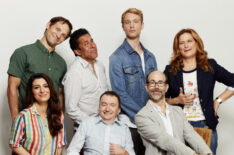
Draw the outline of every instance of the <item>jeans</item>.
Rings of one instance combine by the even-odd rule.
[[[218,137],[216,129],[214,130],[212,130],[212,134],[211,143],[210,147],[212,152],[213,152],[214,155],[216,154],[216,152],[218,144]],[[190,124],[194,127],[207,128],[206,122],[204,120],[202,121],[189,121]]]

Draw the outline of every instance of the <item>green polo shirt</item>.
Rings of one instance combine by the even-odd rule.
[[[54,51],[53,52],[49,52],[47,48],[38,40],[33,44],[27,45],[16,49],[10,59],[10,62],[8,70],[8,74],[17,77],[21,79],[21,83],[18,89],[19,93],[19,108],[21,108],[24,99],[26,94],[25,89],[26,91],[26,88],[27,82],[31,75],[35,73],[44,73],[48,75],[53,81],[55,89],[58,94],[60,88],[62,87],[61,81],[65,73],[67,68],[64,59],[60,56]]]

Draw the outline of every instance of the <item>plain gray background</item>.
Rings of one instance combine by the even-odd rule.
[[[120,21],[122,12],[131,7],[135,7],[143,11],[145,26],[141,35],[141,41],[145,47],[155,54],[158,64],[159,70],[163,71],[171,56],[172,52],[172,43],[175,35],[181,28],[192,28],[196,30],[204,41],[205,47],[210,58],[215,58],[217,62],[233,73],[234,71],[234,56],[233,51],[234,37],[234,2],[230,0],[171,0],[173,1],[165,0],[107,0],[43,0],[38,1],[32,0],[0,0],[0,37],[1,41],[0,72],[0,89],[1,87],[0,96],[0,154],[9,154],[10,150],[8,146],[11,122],[6,93],[7,87],[7,71],[9,63],[9,59],[15,49],[23,45],[30,44],[34,42],[42,37],[47,23],[51,17],[58,16],[63,16],[69,19],[73,23],[74,30],[83,27],[89,30],[97,45],[99,54],[98,59],[102,61],[106,67],[107,77],[109,77],[108,72],[109,61],[108,58],[123,41],[124,37]],[[221,105],[218,113],[220,117],[218,128],[219,143],[217,153],[219,155],[231,155],[234,151],[234,97]],[[68,66],[73,61],[74,57],[73,52],[71,51],[67,40],[55,49],[66,61]],[[68,140],[69,142],[73,133],[71,121],[67,118],[67,131]],[[215,90],[215,97],[219,95],[226,87],[221,84],[217,84]]]

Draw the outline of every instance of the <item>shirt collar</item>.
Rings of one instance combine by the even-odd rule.
[[[102,123],[106,124],[103,119],[102,119],[100,115],[98,115],[97,117],[96,115],[96,119],[95,123],[97,124],[102,122]],[[121,123],[119,119],[118,120],[118,115],[117,117],[113,123],[111,124],[115,124],[115,123],[119,125],[121,125]]]
[[[156,108],[160,113],[161,111],[161,107],[156,104],[154,104],[152,100],[149,100],[151,105]],[[169,114],[169,109],[170,109],[168,104],[165,100],[166,109],[166,113]]]
[[[30,108],[30,109],[32,113],[32,114],[36,115],[40,113],[37,112],[37,109],[35,105],[33,104]]]
[[[127,41],[126,38],[123,43],[124,48],[125,48],[129,55],[130,54],[131,54],[135,52],[135,51]],[[145,55],[146,53],[147,57],[149,54],[147,50],[148,49],[145,49],[143,45],[142,45],[140,41],[140,45]]]
[[[50,52],[43,44],[42,44],[40,40],[37,40],[35,43],[40,50],[44,53],[49,54],[51,53],[52,54],[55,52],[53,51]]]
[[[79,56],[76,56],[76,60],[77,58],[81,64],[84,68],[87,68],[89,65],[89,63],[85,60]],[[96,59],[95,62],[93,63],[96,63]]]

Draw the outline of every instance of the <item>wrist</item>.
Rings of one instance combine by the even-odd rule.
[[[216,101],[220,104],[222,104],[222,99],[220,97],[216,97],[215,101]]]

